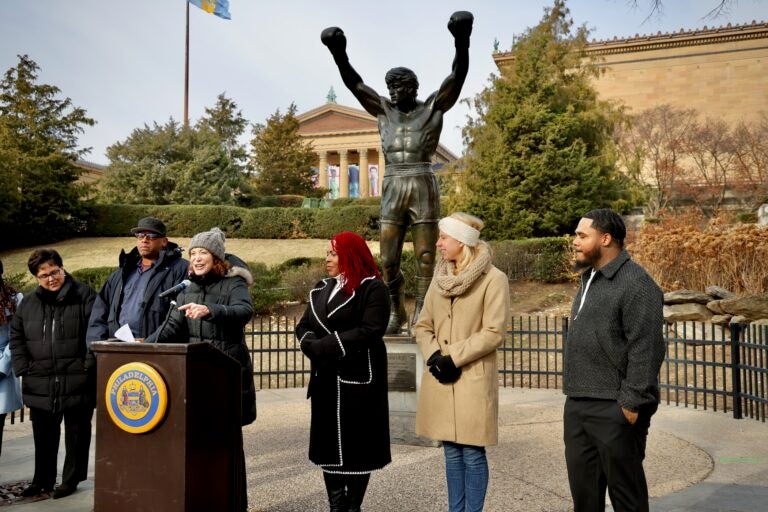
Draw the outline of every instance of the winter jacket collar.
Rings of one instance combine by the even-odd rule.
[[[336,283],[335,278],[326,278],[322,280],[323,284],[311,290],[309,300],[313,314],[318,323],[325,328],[324,321],[328,319],[351,302],[362,285],[367,281],[376,278],[372,276],[361,279],[360,286],[354,290],[352,294],[348,294],[344,289],[339,290],[329,303],[328,298]],[[319,306],[327,303],[327,309]],[[329,334],[331,332],[326,328]]]
[[[600,274],[611,280],[623,265],[630,260],[630,257],[626,250],[622,250],[619,255],[601,268],[597,270]],[[590,274],[591,267],[581,275],[583,280],[585,275],[587,280]]]
[[[35,291],[35,293],[40,300],[45,304],[51,305],[64,302],[67,296],[73,288],[73,279],[71,275],[65,272],[65,281],[61,288],[56,292],[51,292],[39,285]]]
[[[169,241],[161,251],[157,261],[155,264],[157,268],[164,263],[168,264],[182,257],[182,249],[175,243]],[[136,268],[141,260],[141,256],[136,246],[129,252],[127,254],[123,248],[119,256],[119,266],[123,271],[124,273],[132,270]]]

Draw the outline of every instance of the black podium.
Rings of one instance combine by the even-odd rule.
[[[207,343],[183,344],[155,344],[108,342],[96,342],[91,345],[97,360],[97,412],[94,511],[99,512],[131,512],[220,511],[241,510],[242,481],[241,388],[239,363]]]

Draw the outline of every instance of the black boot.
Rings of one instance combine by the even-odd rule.
[[[349,504],[347,511],[350,512],[360,512],[362,504],[369,480],[371,474],[361,474],[359,475],[349,475],[347,478],[347,496]]]
[[[413,315],[411,319],[411,326],[415,325],[424,303],[424,299],[432,279],[432,276],[424,277],[418,277],[417,275],[415,284],[416,284],[415,306]]]
[[[407,316],[404,305],[405,301],[405,293],[404,278],[402,272],[399,272],[396,278],[386,283],[390,295],[391,308],[389,320],[385,334],[400,334],[402,325],[407,322]]]
[[[345,476],[324,472],[323,474],[330,507],[330,512],[346,512],[348,504],[347,494],[345,488],[346,487]]]

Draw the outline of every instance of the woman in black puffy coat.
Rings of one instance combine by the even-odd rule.
[[[54,490],[53,499],[61,498],[72,494],[80,482],[86,479],[91,433],[91,423],[96,396],[94,355],[88,353],[85,341],[88,321],[95,298],[95,290],[77,281],[64,270],[62,257],[54,249],[38,249],[33,252],[28,261],[28,268],[40,285],[21,302],[11,323],[11,348],[13,368],[17,376],[22,377],[22,391],[24,403],[30,408],[35,449],[35,472],[32,484],[21,493],[26,497],[38,495],[52,490],[56,479],[56,469],[62,419],[65,424],[65,447],[66,451],[61,484]]]
[[[148,343],[208,342],[226,354],[240,362],[242,387],[241,393],[242,407],[241,425],[247,425],[256,420],[256,403],[252,364],[249,351],[244,338],[244,329],[254,313],[248,287],[253,282],[250,272],[244,267],[231,265],[227,260],[224,246],[225,238],[224,233],[216,227],[209,231],[196,234],[192,239],[189,246],[190,276],[191,284],[176,297],[178,307],[172,309],[166,322],[144,341]],[[244,462],[243,454],[243,510],[247,510],[247,501]]]

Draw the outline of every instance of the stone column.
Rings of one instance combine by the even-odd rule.
[[[360,170],[359,175],[359,197],[364,198],[369,196],[369,191],[370,187],[369,183],[368,164],[368,148],[362,148],[358,150],[359,154],[359,166]]]
[[[340,158],[339,183],[339,197],[349,197],[349,185],[348,162],[348,150],[344,149],[339,151]]]
[[[320,151],[319,154],[319,179],[318,183],[320,188],[328,189],[328,153],[325,151]]]

